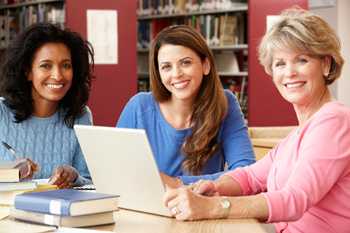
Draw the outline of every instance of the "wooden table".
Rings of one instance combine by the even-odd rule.
[[[138,232],[147,233],[195,233],[199,232],[218,233],[264,233],[268,232],[264,228],[258,221],[253,219],[235,220],[209,220],[201,221],[183,222],[170,218],[126,210],[119,210],[115,215],[116,223],[112,225],[93,227],[93,229],[111,231],[121,233],[134,233]]]
[[[139,232],[146,233],[195,233],[199,232],[204,233],[266,233],[269,232],[264,228],[264,224],[260,224],[257,220],[253,219],[220,220],[209,220],[199,221],[183,222],[170,218],[149,214],[126,210],[122,210],[115,212],[115,216],[116,223],[114,224],[101,226],[91,227],[89,229],[101,230],[122,233],[135,233]],[[28,229],[32,223],[26,227],[24,222],[19,223],[15,222],[15,227],[18,223],[18,227]],[[8,212],[8,209],[0,208],[0,213],[4,213]],[[9,221],[8,218],[3,221]],[[27,232],[36,232],[35,230]]]

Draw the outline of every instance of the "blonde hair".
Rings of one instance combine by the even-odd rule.
[[[171,98],[171,94],[162,83],[158,67],[158,54],[161,46],[167,44],[184,46],[194,51],[200,58],[203,62],[208,59],[210,66],[209,74],[203,77],[199,92],[195,100],[191,121],[192,128],[192,133],[186,138],[181,150],[185,154],[185,159],[182,165],[184,169],[195,175],[200,174],[207,161],[221,148],[217,138],[220,126],[227,112],[228,106],[227,99],[224,93],[215,65],[213,55],[201,34],[191,27],[186,25],[177,25],[165,28],[157,35],[152,44],[150,52],[149,59],[151,90],[156,100],[159,102],[167,101]]]
[[[274,24],[272,26],[263,37],[258,48],[259,60],[264,67],[266,72],[271,75],[272,71],[272,61],[274,51],[280,49],[290,49],[304,52],[311,56],[322,58],[329,57],[331,62],[329,74],[324,76],[326,85],[333,83],[340,75],[344,61],[341,55],[340,50],[341,47],[339,39],[333,29],[320,17],[308,11],[295,7],[283,11],[280,15],[280,19]]]

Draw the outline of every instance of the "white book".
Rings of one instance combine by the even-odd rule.
[[[77,227],[81,227],[101,225],[110,224],[114,223],[113,211],[94,214],[85,215],[77,216],[64,216],[48,214],[41,213],[37,212],[25,211],[12,208],[10,211],[10,216],[16,219],[31,222],[39,223],[54,226]]]

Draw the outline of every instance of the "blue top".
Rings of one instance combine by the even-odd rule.
[[[220,151],[210,158],[199,176],[193,176],[182,170],[182,164],[185,158],[181,151],[181,148],[186,136],[191,134],[191,129],[175,129],[166,121],[161,112],[158,104],[151,93],[139,93],[130,99],[123,111],[116,126],[123,128],[130,128],[145,129],[149,141],[159,169],[162,172],[170,176],[177,176],[186,184],[202,179],[209,179],[213,180],[219,177],[223,173],[226,162],[228,170],[229,170],[255,163],[255,158],[250,140],[248,136],[247,128],[244,122],[242,113],[236,98],[230,91],[224,91],[228,100],[228,112],[220,127],[218,135],[218,141],[221,145]]]
[[[0,97],[0,141],[4,141],[14,148],[19,155],[29,158],[39,165],[39,171],[35,173],[33,178],[38,179],[45,178],[49,178],[54,170],[57,166],[66,164],[76,168],[80,175],[76,180],[75,185],[81,185],[91,183],[90,175],[84,158],[73,129],[68,127],[64,122],[64,116],[61,111],[57,111],[54,115],[46,118],[41,118],[33,116],[19,123],[14,122],[14,115],[10,109],[5,105],[3,99]],[[85,112],[80,118],[76,119],[75,124],[79,124],[92,125],[92,116],[90,111],[87,106]],[[5,160],[14,160],[13,156],[5,147],[0,144],[0,159]]]

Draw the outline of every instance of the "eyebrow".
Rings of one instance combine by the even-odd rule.
[[[52,62],[52,60],[48,59],[42,59],[44,60],[40,60],[39,63],[48,62]],[[72,60],[70,59],[64,59],[61,61],[59,62],[68,62],[66,61],[72,62]]]
[[[181,61],[187,60],[185,59],[189,59],[193,60],[193,58],[188,56],[186,57],[184,57],[178,60],[178,61],[182,62]],[[161,62],[160,65],[163,64],[167,64],[171,62],[165,61],[163,62]]]

